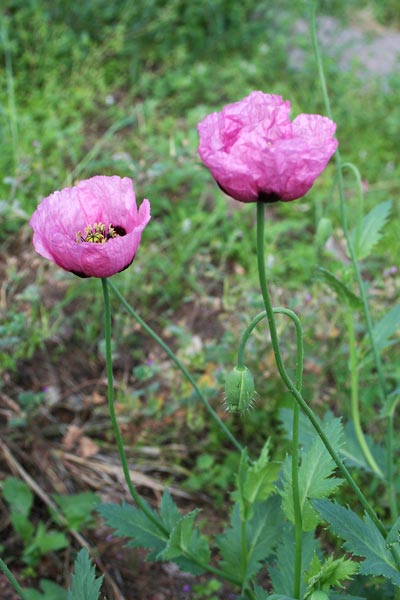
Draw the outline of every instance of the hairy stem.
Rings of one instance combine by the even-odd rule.
[[[115,411],[113,377],[112,356],[111,333],[111,311],[108,287],[108,280],[102,277],[102,283],[105,311],[105,335],[106,357],[106,364],[108,388],[108,403],[110,416],[124,475],[130,494],[137,505],[151,522],[156,525],[168,540],[169,533],[158,519],[144,502],[136,490],[131,479],[123,442],[117,420]]]
[[[375,474],[382,479],[384,475],[373,457],[363,432],[361,425],[359,405],[359,374],[355,336],[354,327],[354,316],[352,311],[348,308],[347,313],[347,320],[349,339],[349,364],[350,376],[351,398],[351,411],[354,429],[360,447],[368,464]]]
[[[284,366],[279,346],[279,342],[277,332],[272,306],[267,286],[265,265],[264,248],[264,204],[258,201],[257,206],[257,256],[260,286],[263,299],[268,318],[272,345],[278,370],[283,381],[287,388],[306,415],[312,424],[342,474],[352,489],[361,504],[382,535],[386,538],[386,529],[380,521],[348,470],[334,449],[325,433],[320,425],[316,416],[304,399],[290,378]]]
[[[212,408],[192,377],[185,367],[169,347],[152,329],[138,314],[122,295],[114,285],[114,284],[108,281],[108,285],[128,312],[148,334],[166,353],[189,382],[199,398],[212,418],[237,449],[242,452],[243,448]]]

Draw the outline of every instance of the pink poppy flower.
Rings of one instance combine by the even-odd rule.
[[[292,122],[289,118],[290,102],[283,100],[281,96],[265,94],[259,91],[254,91],[241,101],[225,106],[221,112],[211,113],[198,124],[200,140],[198,151],[203,162],[210,170],[215,180],[224,192],[235,199],[244,202],[253,202],[260,200],[267,202],[295,200],[308,192],[317,177],[321,174],[339,144],[333,136],[336,129],[336,124],[324,116],[302,114],[296,117]]]
[[[108,277],[125,269],[132,263],[141,240],[141,234],[150,219],[150,202],[145,198],[138,211],[131,179],[114,176],[95,176],[90,179],[81,181],[74,187],[54,192],[40,203],[31,218],[30,223],[34,231],[33,242],[36,252],[64,269],[82,277]]]

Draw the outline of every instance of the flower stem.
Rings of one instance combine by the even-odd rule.
[[[349,256],[351,260],[362,303],[363,312],[379,382],[381,396],[383,403],[387,400],[387,388],[381,358],[373,333],[373,326],[366,291],[357,259],[355,254],[354,247],[347,224],[342,169],[343,171],[339,150],[337,149],[335,154],[335,158],[340,206],[341,222],[343,231],[346,241]],[[325,110],[328,117],[332,119],[332,113],[321,56],[319,48],[316,30],[316,1],[311,0],[310,23],[310,32],[325,106]],[[386,443],[387,449],[386,478],[391,515],[393,520],[397,517],[398,511],[397,512],[396,492],[393,480],[393,456],[391,452],[391,441],[393,437],[393,419],[388,418],[388,423]],[[359,224],[355,233],[358,237]]]
[[[352,489],[361,504],[383,537],[386,538],[386,529],[380,521],[360,489],[355,482],[350,473],[334,449],[322,428],[315,414],[307,404],[301,394],[296,388],[286,371],[282,359],[274,316],[267,286],[265,265],[264,248],[264,204],[258,201],[257,206],[257,256],[260,286],[269,324],[272,345],[278,370],[283,381],[289,391],[297,402],[312,424],[342,474]]]
[[[192,377],[185,367],[169,347],[151,328],[138,314],[117,289],[112,282],[108,281],[108,285],[128,312],[148,334],[166,353],[182,373],[189,382],[199,398],[212,418],[237,449],[242,452],[243,448],[212,408]]]
[[[148,507],[144,502],[136,490],[131,479],[123,442],[116,416],[114,398],[113,374],[112,359],[111,334],[111,311],[107,277],[102,279],[102,283],[105,311],[105,335],[106,357],[106,366],[108,386],[108,401],[109,411],[123,471],[126,483],[133,499],[137,505],[151,522],[156,525],[168,540],[169,533],[159,520]]]
[[[299,487],[299,460],[298,451],[299,429],[299,417],[300,409],[298,403],[295,401],[293,416],[292,451],[292,484],[295,522],[295,553],[294,576],[294,598],[300,598],[302,553],[302,514]],[[285,314],[295,323],[297,343],[296,384],[296,388],[300,393],[302,385],[303,361],[303,336],[301,323],[297,315],[289,309],[280,307],[272,308],[273,314]],[[239,367],[244,367],[244,353],[246,344],[253,330],[261,320],[268,316],[268,312],[264,311],[255,316],[243,334],[239,346],[237,363]],[[246,551],[242,524],[242,558],[246,556]]]
[[[22,600],[28,600],[28,598],[24,591],[14,576],[8,568],[4,561],[0,558],[0,571],[2,571],[14,589],[19,595]]]
[[[358,365],[354,325],[354,316],[352,311],[348,308],[347,313],[347,320],[349,340],[349,364],[350,376],[351,398],[351,411],[354,429],[360,447],[368,464],[375,474],[382,479],[384,475],[376,462],[371,452],[361,427],[359,405],[359,386]]]

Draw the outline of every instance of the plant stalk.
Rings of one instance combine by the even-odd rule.
[[[386,538],[386,529],[380,521],[360,489],[355,482],[350,473],[334,449],[322,428],[315,414],[307,404],[301,394],[296,388],[286,371],[282,359],[274,316],[271,302],[267,286],[265,265],[264,248],[264,204],[261,202],[257,202],[257,258],[259,275],[260,287],[265,307],[267,313],[272,345],[278,370],[283,381],[287,388],[308,418],[312,424],[342,474],[352,489],[361,504],[381,534]]]
[[[132,482],[127,461],[123,442],[116,416],[115,408],[114,395],[112,358],[111,331],[111,310],[107,278],[102,278],[102,284],[105,312],[104,312],[106,359],[106,365],[108,388],[108,405],[113,429],[116,440],[126,484],[133,499],[137,505],[151,522],[156,525],[165,536],[167,541],[169,533],[165,528],[157,517],[153,513],[143,501]]]
[[[199,398],[212,418],[236,448],[238,450],[242,452],[243,448],[212,408],[207,400],[188,371],[178,358],[168,346],[152,329],[138,314],[122,295],[112,282],[108,281],[108,285],[128,312],[148,334],[166,353],[189,382]]]
[[[14,576],[8,568],[4,561],[0,558],[0,571],[2,571],[14,589],[19,595],[22,600],[28,600],[28,598],[24,591]]]

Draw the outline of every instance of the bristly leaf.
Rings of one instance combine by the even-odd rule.
[[[280,497],[273,496],[265,501],[254,505],[252,518],[246,522],[246,546],[247,552],[245,557],[243,556],[242,533],[242,522],[238,503],[234,506],[231,518],[231,527],[217,537],[216,542],[222,557],[221,565],[224,571],[235,577],[244,585],[258,573],[262,566],[261,562],[271,553],[277,542],[282,524],[282,513],[280,509]]]
[[[344,557],[335,560],[333,556],[329,556],[322,564],[316,554],[314,555],[309,571],[306,574],[306,578],[308,589],[305,599],[308,599],[315,590],[322,590],[328,592],[332,586],[338,586],[343,587],[341,582],[350,580],[354,574],[358,571],[359,565],[353,561]]]
[[[324,500],[313,500],[313,505],[323,519],[329,523],[329,529],[338,536],[344,539],[344,548],[355,555],[364,558],[359,570],[359,574],[383,576],[392,581],[395,585],[400,586],[400,575],[386,541],[377,529],[368,515],[362,519],[349,509],[344,508],[335,503]]]
[[[72,586],[68,593],[67,600],[98,600],[102,583],[103,577],[96,578],[95,573],[95,568],[91,563],[89,555],[86,549],[84,547],[79,553],[75,561],[74,572],[72,579]]]
[[[292,596],[294,588],[295,545],[293,542],[295,535],[293,526],[288,524],[283,530],[283,538],[281,535],[281,540],[276,553],[276,564],[270,571],[270,576],[274,592],[280,598],[279,594],[290,597]],[[307,571],[310,567],[312,559],[317,547],[317,541],[314,537],[313,532],[303,533],[302,540],[302,572]],[[302,579],[301,584],[300,597],[303,597],[306,589],[305,583]]]
[[[210,551],[208,543],[206,539],[200,535],[199,531],[194,527],[194,522],[200,510],[196,509],[181,518],[172,530],[167,544],[157,557],[160,560],[172,560],[178,564],[181,569],[196,575],[203,573],[205,569],[197,563],[199,562],[208,565],[210,561]]]
[[[359,260],[366,258],[371,252],[373,248],[380,240],[382,236],[382,230],[389,217],[392,205],[392,201],[388,200],[375,206],[362,220],[359,237],[354,229],[352,235],[356,257]]]
[[[153,522],[141,511],[130,505],[123,503],[122,505],[112,504],[101,504],[97,509],[109,527],[115,529],[116,534],[122,537],[131,539],[127,545],[131,547],[141,547],[152,550],[147,559],[152,561],[166,546],[167,538]],[[151,508],[148,505],[149,510],[153,512]]]
[[[307,449],[302,451],[298,476],[300,501],[302,514],[303,530],[310,531],[315,528],[319,521],[318,515],[310,503],[310,499],[329,497],[343,481],[332,476],[336,465],[317,434],[313,442]],[[283,469],[283,487],[280,491],[283,499],[283,510],[290,521],[294,523],[293,493],[291,460],[289,456],[285,461]],[[323,423],[323,429],[333,446],[338,452],[343,444],[343,429],[340,419],[332,418],[328,421]]]
[[[322,280],[326,284],[332,289],[342,301],[350,306],[355,309],[359,309],[362,305],[361,299],[355,294],[339,279],[331,272],[323,267],[317,266],[316,269],[318,278]]]

